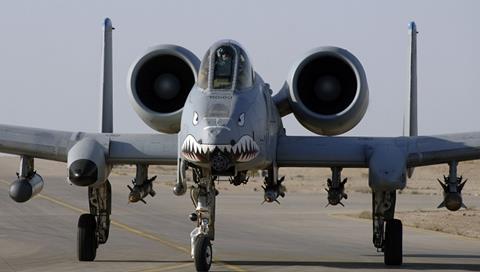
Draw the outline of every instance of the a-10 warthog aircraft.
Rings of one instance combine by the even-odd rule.
[[[433,136],[417,136],[416,81],[416,28],[414,22],[410,23],[410,84],[403,137],[331,137],[347,132],[358,124],[367,110],[369,98],[366,74],[359,60],[349,51],[336,47],[319,47],[309,52],[295,63],[281,90],[273,97],[271,88],[253,69],[246,53],[238,43],[228,40],[217,41],[209,48],[201,61],[193,53],[182,47],[174,45],[163,45],[154,47],[136,61],[130,71],[128,84],[133,108],[147,125],[163,134],[124,134],[112,133],[112,25],[110,19],[104,21],[104,52],[101,133],[68,132],[4,125],[0,125],[0,152],[21,155],[19,177],[10,187],[10,195],[16,202],[24,202],[39,193],[43,186],[43,179],[34,169],[34,158],[38,158],[66,162],[68,167],[68,179],[72,184],[87,187],[90,213],[81,215],[78,224],[78,260],[83,261],[94,261],[98,245],[108,242],[111,208],[111,186],[108,178],[113,165],[136,164],[136,173],[129,197],[130,202],[142,201],[149,195],[154,196],[153,179],[148,174],[148,165],[177,165],[177,178],[173,193],[182,196],[189,189],[195,208],[189,218],[196,224],[191,234],[191,253],[198,271],[208,271],[212,262],[212,242],[215,238],[215,202],[218,193],[214,182],[220,177],[226,177],[235,186],[248,182],[250,172],[263,170],[264,176],[264,202],[277,202],[279,197],[285,197],[283,178],[278,176],[278,167],[330,167],[333,176],[326,182],[329,204],[337,205],[347,198],[341,172],[344,167],[369,168],[368,184],[372,191],[373,245],[384,252],[385,265],[398,265],[402,264],[402,222],[394,218],[396,191],[405,187],[407,178],[412,175],[414,167],[445,163],[450,166],[450,171],[441,182],[444,192],[444,199],[441,205],[451,210],[459,210],[463,205],[461,194],[464,183],[456,172],[458,161],[480,159],[480,133],[469,133]],[[292,113],[305,128],[321,136],[287,136],[280,118]],[[186,171],[192,171],[192,186],[187,187]]]

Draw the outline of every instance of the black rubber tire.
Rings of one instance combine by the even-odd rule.
[[[96,220],[94,215],[90,214],[82,214],[79,218],[78,222],[77,245],[77,255],[79,261],[85,261],[90,262],[95,260],[97,247],[96,228]]]
[[[403,231],[402,222],[397,219],[392,219],[387,221],[386,222],[385,238],[384,247],[384,261],[385,265],[390,265],[395,266],[402,265],[403,258],[402,245],[402,241]]]
[[[196,270],[200,272],[204,272],[209,271],[210,268],[213,261],[213,254],[211,242],[209,237],[204,235],[199,235],[195,244],[194,253],[194,259]]]

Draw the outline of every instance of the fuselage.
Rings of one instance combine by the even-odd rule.
[[[202,62],[199,78],[189,94],[183,110],[179,135],[179,157],[198,167],[211,170],[214,175],[227,176],[234,176],[238,171],[264,169],[274,161],[277,137],[282,125],[276,108],[272,100],[270,88],[263,81],[259,75],[254,73],[244,52],[239,45],[231,41],[220,41],[212,46],[208,51]],[[230,62],[221,61],[219,51],[227,51]],[[242,81],[241,76],[245,71],[251,74],[248,79]]]

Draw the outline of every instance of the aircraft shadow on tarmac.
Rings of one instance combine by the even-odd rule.
[[[343,268],[346,269],[385,269],[386,267],[383,263],[377,262],[347,262],[341,261],[337,262],[323,261],[242,261],[228,261],[222,260],[221,263],[223,264],[239,266],[274,266],[317,267]],[[411,270],[456,270],[460,269],[466,271],[480,271],[480,264],[450,263],[432,263],[428,262],[408,263],[408,262],[398,267],[388,267],[391,268],[400,270],[404,269]],[[480,255],[459,255],[437,254],[408,254],[404,257],[419,258],[441,258],[454,259],[458,258],[463,259],[480,259]],[[97,260],[94,262],[115,263],[180,263],[189,263],[193,261],[189,260],[117,260]]]
[[[125,260],[121,259],[123,260],[95,260],[95,262],[102,263],[175,263],[179,264],[186,263],[192,263],[193,265],[193,260],[149,260]]]
[[[462,254],[464,255],[446,254],[405,254],[402,256],[406,257],[425,258],[440,258],[465,259],[480,259],[480,255],[470,255]]]
[[[314,266],[323,267],[353,269],[379,269],[384,270],[387,266],[379,262],[340,262],[318,261],[222,261],[222,263],[231,265],[242,266],[277,266],[316,267]],[[480,264],[450,263],[405,263],[401,266],[397,267],[387,267],[402,270],[402,269],[415,270],[456,270],[460,269],[466,271],[480,271]],[[453,259],[457,255],[452,255]],[[479,258],[480,256],[474,256],[475,258]]]

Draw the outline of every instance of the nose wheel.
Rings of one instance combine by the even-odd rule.
[[[209,271],[210,268],[212,263],[213,258],[213,254],[211,242],[209,237],[205,235],[199,235],[194,246],[194,260],[195,266],[197,271]]]

